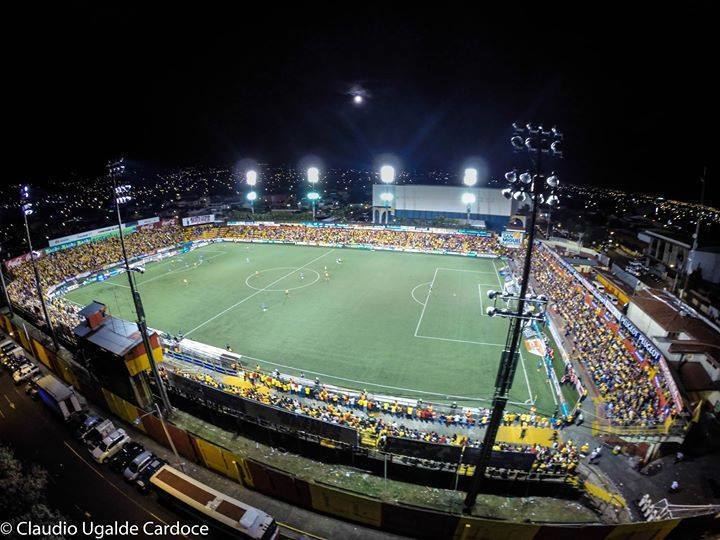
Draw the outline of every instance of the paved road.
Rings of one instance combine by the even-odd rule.
[[[9,374],[5,372],[0,375],[0,441],[13,447],[18,458],[41,465],[50,473],[49,499],[52,505],[60,510],[71,520],[90,520],[108,523],[127,520],[139,524],[149,522],[162,523],[187,522],[187,520],[159,504],[152,495],[142,496],[108,468],[94,463],[85,448],[73,440],[65,425],[40,402],[31,400],[24,392],[24,386],[15,387]]]

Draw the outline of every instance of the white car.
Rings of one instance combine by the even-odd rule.
[[[113,456],[122,448],[124,444],[130,442],[130,438],[123,429],[118,429],[104,438],[96,447],[91,450],[92,457],[96,462],[101,463]]]
[[[13,382],[17,385],[30,378],[35,375],[40,373],[40,369],[36,366],[31,364],[26,364],[19,369],[13,373]]]

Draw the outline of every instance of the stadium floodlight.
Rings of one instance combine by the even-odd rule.
[[[559,203],[559,198],[556,194],[553,194],[549,195],[546,201],[545,201],[547,205],[552,206],[558,205]]]
[[[122,255],[137,318],[137,325],[145,352],[164,408],[168,415],[172,414],[172,409],[165,386],[157,368],[153,350],[148,333],[145,312],[140,293],[135,282],[134,273],[140,271],[131,267],[125,245],[121,211],[121,205],[128,202],[132,199],[130,195],[131,189],[130,185],[118,183],[125,171],[124,158],[115,161],[108,162],[106,166],[107,174],[112,181],[113,197],[116,211],[118,231]],[[149,399],[154,400],[152,392]],[[139,265],[134,268],[142,267]]]
[[[386,204],[392,202],[394,198],[393,194],[389,192],[384,192],[380,194],[380,199],[386,203]]]
[[[476,168],[466,168],[464,172],[463,182],[466,186],[471,187],[477,183],[478,179],[478,172]]]
[[[38,253],[34,251],[29,227],[28,216],[32,215],[34,211],[32,202],[30,200],[30,189],[28,185],[23,185],[20,189],[21,211],[23,218],[25,227],[26,239],[28,245],[31,264],[33,268],[37,295],[41,305],[45,321],[44,322],[48,329],[56,352],[59,351],[59,345],[53,325],[48,312],[43,290],[41,278],[37,263]],[[0,268],[0,273],[2,272],[2,268]]]
[[[254,191],[250,191],[246,196],[249,201],[255,201],[257,198],[257,193]]]
[[[355,94],[353,97],[353,102],[355,105],[359,105],[363,104],[364,100],[363,96],[360,94]]]
[[[246,181],[247,185],[251,186],[251,187],[256,185],[258,176],[257,172],[254,170],[248,170],[246,174]]]
[[[500,293],[499,291],[492,290],[488,290],[486,294],[487,294],[487,296],[490,300],[494,300]]]
[[[313,166],[314,167],[309,167],[307,171],[307,178],[309,183],[314,184],[318,183],[319,179],[319,170],[318,168]]]
[[[547,180],[541,171],[542,158],[560,158],[559,142],[563,137],[556,128],[548,130],[541,126],[513,124],[514,133],[510,141],[514,151],[527,152],[534,167],[533,173],[526,172],[518,176],[514,170],[504,176],[510,185],[501,192],[507,198],[511,197],[517,201],[530,200],[531,211],[527,228],[527,237],[522,275],[519,280],[520,288],[518,294],[507,309],[499,310],[493,306],[487,309],[487,315],[509,317],[510,321],[505,347],[501,354],[496,380],[491,415],[477,457],[474,461],[475,469],[463,505],[463,512],[470,515],[475,506],[478,493],[488,480],[487,472],[497,436],[507,403],[519,357],[519,349],[522,345],[521,334],[527,320],[541,320],[544,315],[528,308],[528,304],[543,301],[526,299],[530,278],[530,273],[536,228],[536,220],[541,195],[548,205],[556,203],[557,197],[553,191],[557,186],[551,185],[558,179]]]
[[[389,184],[394,182],[395,178],[395,168],[391,165],[383,165],[380,169],[380,178],[383,183]]]
[[[546,179],[546,181],[547,185],[552,188],[556,188],[559,184],[559,179],[554,173]]]

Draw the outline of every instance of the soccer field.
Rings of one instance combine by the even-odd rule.
[[[220,347],[231,346],[233,351],[243,355],[250,363],[296,375],[301,372],[332,384],[402,396],[488,405],[508,325],[508,320],[486,316],[487,290],[500,288],[501,260],[351,249],[259,244],[217,243],[147,266],[145,274],[137,276],[150,327]],[[538,369],[538,358],[523,347],[510,399],[522,408],[533,399],[541,411],[552,414],[556,405],[544,369]],[[133,321],[135,317],[126,275],[121,275],[69,292],[67,299],[83,306],[95,299],[107,304],[112,314]]]

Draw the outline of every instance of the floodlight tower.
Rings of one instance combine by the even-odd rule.
[[[314,189],[315,185],[319,182],[319,169],[313,166],[308,168],[307,173],[307,177],[308,181],[311,185],[312,190],[308,193],[307,197],[312,203],[312,219],[314,223],[316,219],[316,201],[320,199],[319,193]]]
[[[2,250],[2,246],[0,246],[0,285],[2,288],[4,297],[8,307],[9,313],[12,318],[13,314],[13,308],[7,290],[7,286],[4,278],[3,265],[2,254],[1,256]]]
[[[28,217],[34,213],[33,205],[30,199],[30,191],[28,185],[23,185],[20,189],[21,209],[23,217],[30,258],[34,273],[37,294],[40,301],[46,325],[48,327],[55,351],[59,351],[59,345],[55,331],[47,309],[46,301],[44,295],[39,271],[36,260],[37,256],[33,248],[28,221]]]
[[[258,175],[255,170],[248,170],[246,174],[246,181],[247,185],[251,187],[251,191],[247,195],[247,200],[249,200],[251,204],[251,212],[254,216],[254,203],[257,198],[257,194],[254,189],[257,183],[257,179]]]
[[[395,181],[395,168],[391,165],[383,165],[380,169],[380,180],[386,186],[384,191],[380,195],[381,200],[383,201],[386,209],[386,224],[389,224],[390,208],[390,203],[394,200],[394,196],[389,186]]]
[[[466,168],[464,172],[463,182],[466,187],[471,188],[477,183],[478,177],[478,171],[474,168]],[[471,205],[476,202],[476,198],[475,194],[469,191],[467,191],[462,194],[462,202],[466,205],[467,219],[467,225],[470,226]]]
[[[559,182],[558,178],[553,172],[548,178],[542,174],[542,161],[544,157],[561,158],[562,135],[554,127],[547,131],[541,126],[512,124],[515,135],[510,139],[514,150],[529,154],[534,166],[534,173],[524,172],[519,175],[513,169],[504,176],[511,186],[503,190],[503,195],[521,202],[528,200],[532,203],[532,209],[524,264],[519,293],[515,295],[495,294],[492,298],[498,297],[508,303],[509,309],[488,308],[488,315],[507,317],[510,321],[505,347],[502,353],[495,384],[491,414],[477,460],[471,484],[464,502],[463,512],[470,514],[475,504],[478,492],[486,478],[486,472],[508,399],[519,357],[520,336],[523,326],[531,320],[538,320],[538,312],[547,302],[547,298],[529,297],[528,291],[537,212],[540,204],[556,205],[559,201],[555,192]]]
[[[122,179],[125,169],[124,158],[107,163],[108,176],[112,179],[113,189],[113,199],[115,204],[121,250],[137,317],[137,324],[145,351],[157,386],[166,416],[172,415],[172,409],[167,392],[158,371],[148,333],[144,309],[134,276],[134,272],[140,272],[140,268],[131,268],[129,262],[125,245],[122,220],[120,206],[132,200],[130,185],[119,185],[117,180]]]

